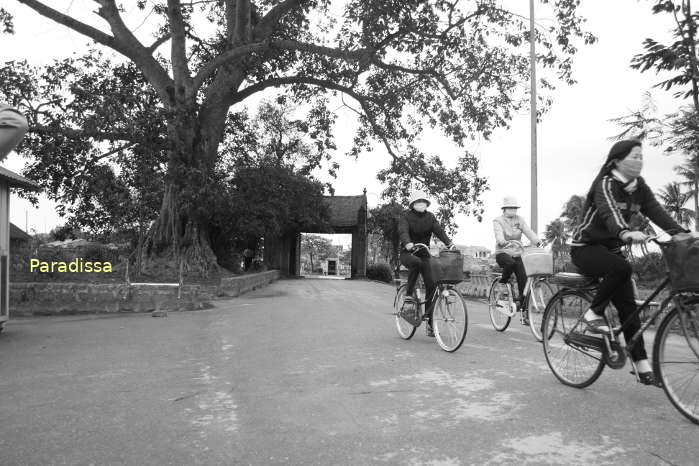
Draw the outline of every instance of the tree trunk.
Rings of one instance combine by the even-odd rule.
[[[179,273],[179,264],[182,263],[184,272],[196,274],[204,279],[220,270],[210,242],[206,220],[199,214],[206,209],[199,209],[206,201],[206,191],[216,158],[217,144],[202,139],[194,108],[179,110],[168,125],[168,135],[171,146],[166,181],[162,203],[159,215],[149,230],[144,251],[145,264],[153,266],[157,261],[159,268],[166,267],[168,275]]]

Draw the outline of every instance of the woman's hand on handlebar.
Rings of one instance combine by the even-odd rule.
[[[621,238],[623,242],[632,243],[643,243],[649,240],[651,238],[644,233],[639,231],[630,231],[623,234]]]

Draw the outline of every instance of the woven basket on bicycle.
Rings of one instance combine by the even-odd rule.
[[[453,251],[441,251],[438,257],[432,257],[430,260],[434,281],[440,283],[456,284],[464,280],[463,266],[464,260],[459,250],[455,250]]]
[[[550,251],[543,248],[525,248],[521,256],[527,277],[540,276],[545,276],[552,275],[554,271],[553,255]]]
[[[688,291],[699,292],[699,239],[691,234],[687,233],[681,233],[673,236],[671,241],[662,245],[662,250],[665,261],[669,271],[670,283],[672,290],[678,292],[686,292]]]

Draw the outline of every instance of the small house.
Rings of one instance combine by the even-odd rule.
[[[25,178],[20,175],[0,166],[0,330],[2,330],[9,317],[9,273],[11,234],[11,230],[9,218],[11,188],[21,188],[34,191],[39,191],[41,187],[32,181]]]

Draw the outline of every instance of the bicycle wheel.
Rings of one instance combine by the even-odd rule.
[[[496,278],[491,285],[488,300],[489,314],[492,325],[498,331],[502,332],[508,327],[511,317],[509,313],[512,305],[512,295],[509,284],[503,284]]]
[[[467,309],[465,301],[459,292],[452,288],[448,288],[441,291],[433,312],[433,328],[437,342],[442,349],[448,352],[454,352],[461,346],[466,336],[468,323]],[[444,291],[448,293],[446,297]]]
[[[543,340],[543,347],[546,360],[549,367],[557,379],[566,385],[578,388],[583,388],[593,383],[602,373],[604,366],[604,362],[602,358],[602,348],[603,342],[601,338],[586,333],[584,326],[580,321],[582,314],[589,308],[590,300],[588,296],[581,291],[572,289],[564,289],[553,296],[546,307],[543,318],[542,334],[546,336]]]
[[[528,297],[527,309],[531,332],[537,341],[541,342],[543,340],[542,335],[543,316],[546,306],[550,299],[554,296],[555,292],[552,286],[547,282],[545,278],[538,278],[533,281]],[[551,330],[556,327],[551,325]]]
[[[662,382],[664,391],[671,402],[681,413],[695,424],[699,424],[699,359],[691,347],[699,345],[697,334],[690,329],[684,328],[680,312],[688,312],[674,307],[663,319],[658,329],[654,343],[653,352],[654,371]],[[697,304],[687,305],[695,308]]]
[[[402,339],[409,340],[414,334],[417,327],[413,325],[402,317],[401,314],[403,304],[403,300],[406,294],[407,286],[403,284],[397,291],[394,301],[394,313],[396,328],[399,335]]]

